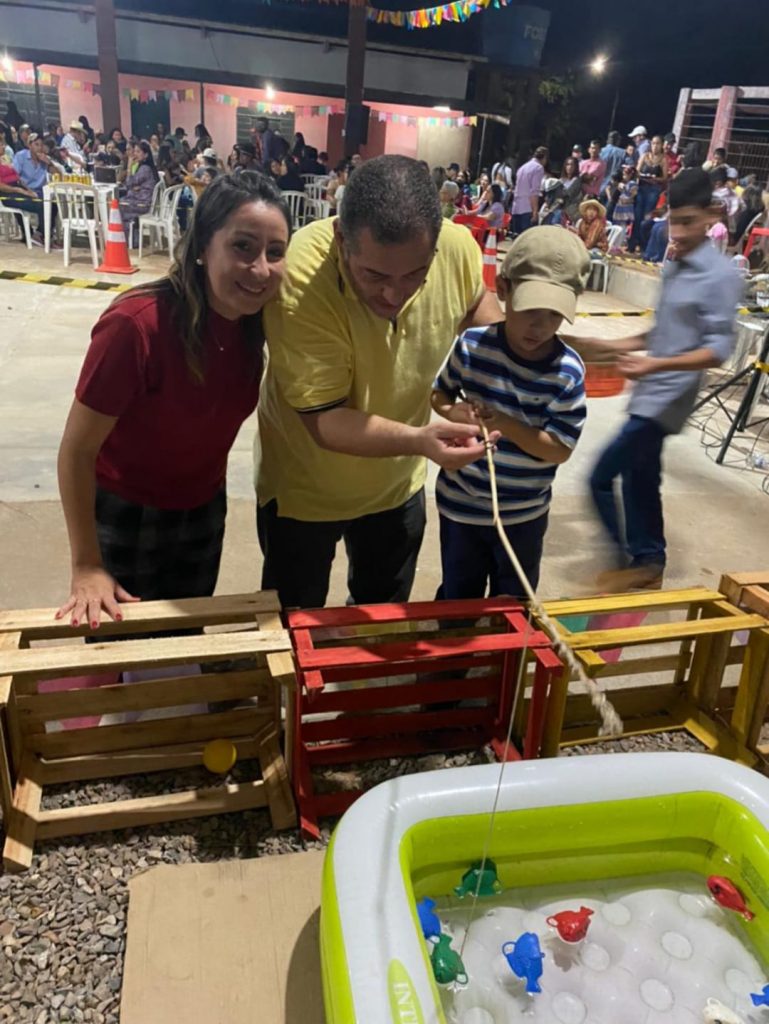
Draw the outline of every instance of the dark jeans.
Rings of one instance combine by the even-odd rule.
[[[644,249],[643,254],[644,260],[657,263],[663,262],[667,248],[668,240],[668,221],[654,221],[650,232],[649,239]]]
[[[641,183],[636,197],[634,211],[635,215],[633,229],[628,246],[628,252],[633,252],[637,248],[642,247],[641,234],[641,226],[648,214],[655,209],[661,193],[661,188],[657,185]]]
[[[343,537],[348,557],[348,578],[349,602],[356,604],[400,602],[408,600],[413,583],[426,520],[424,490],[420,491],[397,508],[344,521],[302,521],[278,515],[277,502],[273,500],[257,509],[257,531],[264,558],[262,589],[277,589],[283,608],[303,608],[322,607],[326,602],[331,568],[337,543]]]
[[[488,587],[488,596],[508,595],[514,597],[525,597],[524,589],[504,549],[495,527],[460,523],[440,515],[440,530],[442,582],[436,598],[442,600],[481,598],[485,596]],[[548,513],[534,520],[505,527],[505,532],[533,589],[538,585],[544,538],[548,522]]]
[[[520,214],[516,214],[512,215],[512,229],[514,234],[517,235],[531,227],[532,223],[532,213],[530,212]]]
[[[44,203],[42,199],[10,194],[0,194],[4,207],[8,209],[16,209],[31,213],[37,216],[38,225],[37,230],[41,236],[44,232]],[[56,222],[56,206],[52,204],[51,218],[52,230]],[[19,225],[21,227],[21,218],[18,217]]]
[[[662,449],[666,434],[662,426],[655,421],[642,417],[631,415],[620,433],[609,445],[600,457],[591,475],[590,485],[594,502],[603,524],[620,551],[627,551],[633,567],[648,565],[664,567],[666,559],[666,547],[660,486]],[[620,512],[614,488],[614,480],[620,478],[625,540],[623,544]]]

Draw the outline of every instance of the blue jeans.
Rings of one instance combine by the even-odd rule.
[[[641,245],[640,229],[645,218],[656,206],[661,193],[661,187],[652,184],[640,183],[636,198],[634,210],[635,216],[633,229],[628,247],[628,252],[632,252]]]
[[[526,596],[517,574],[513,569],[500,540],[495,527],[458,523],[440,514],[440,529],[442,582],[436,598],[442,600],[480,598],[485,597],[488,583],[488,596],[507,595],[521,598]],[[507,526],[505,531],[526,575],[534,588],[538,585],[543,543],[548,521],[548,512],[534,520],[522,524]]]
[[[530,211],[522,214],[512,214],[512,221],[513,233],[517,235],[531,227],[532,223],[532,214]]]
[[[643,253],[643,258],[648,261],[658,263],[663,261],[664,259],[668,241],[668,222],[666,220],[653,222],[649,239]]]
[[[644,417],[631,415],[618,436],[613,440],[601,455],[590,477],[590,486],[594,502],[604,526],[619,550],[628,553],[632,566],[651,565],[665,567],[666,549],[661,494],[661,456],[666,433],[659,423]],[[615,494],[614,480],[621,476],[621,493],[622,517]],[[624,519],[624,544],[620,523]]]

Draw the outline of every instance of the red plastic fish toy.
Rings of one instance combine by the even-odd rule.
[[[733,911],[742,915],[746,921],[752,920],[755,915],[748,909],[742,893],[730,880],[724,877],[714,875],[707,878],[707,885],[714,900],[722,907]]]
[[[582,906],[579,911],[563,911],[546,919],[546,923],[557,930],[559,937],[566,942],[576,943],[585,938],[590,922],[590,917],[595,913],[592,909]]]

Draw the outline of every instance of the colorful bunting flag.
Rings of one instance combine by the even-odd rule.
[[[367,6],[367,18],[370,22],[406,28],[410,30],[439,26],[445,22],[464,23],[474,15],[490,7],[501,8],[509,6],[514,0],[456,0],[454,2],[434,7],[411,11],[393,11]]]

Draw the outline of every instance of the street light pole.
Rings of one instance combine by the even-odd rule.
[[[616,124],[615,122],[619,99],[620,93],[619,85],[617,85],[615,92],[614,99],[609,124],[608,131],[616,130]]]

